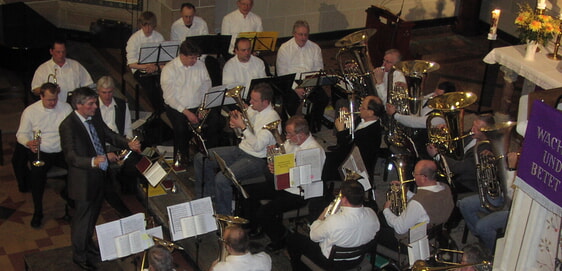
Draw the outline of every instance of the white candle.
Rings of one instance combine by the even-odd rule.
[[[546,7],[546,0],[538,0],[537,5],[537,9],[539,9],[544,10]]]
[[[501,12],[501,10],[499,9],[495,9],[491,12],[490,29],[488,35],[488,39],[491,40],[496,40],[497,36],[497,29]]]

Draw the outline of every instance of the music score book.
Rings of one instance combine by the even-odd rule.
[[[154,163],[144,155],[141,160],[136,164],[137,169],[141,172],[151,185],[152,187],[156,187],[159,183],[168,173],[160,164],[157,159]]]
[[[214,211],[211,198],[209,197],[199,199],[174,205],[168,206],[167,209],[169,219],[170,233],[173,241],[204,234],[218,229],[214,217]]]
[[[319,158],[321,157],[320,152],[324,150],[317,148],[300,150],[295,153],[274,156],[274,180],[276,189],[279,190],[301,187],[304,191],[304,195],[305,199],[322,195],[323,191],[323,188],[321,180],[322,168],[322,164]]]
[[[417,260],[426,260],[430,257],[429,244],[427,233],[427,222],[420,222],[414,226],[409,229],[409,239],[408,250],[409,264],[412,265]]]
[[[163,239],[163,234],[161,226],[149,229],[145,229],[145,218],[144,213],[138,213],[133,215],[114,221],[98,225],[96,225],[96,233],[100,250],[100,254],[102,261],[112,260],[140,252],[154,245],[152,238],[149,236],[155,236]]]

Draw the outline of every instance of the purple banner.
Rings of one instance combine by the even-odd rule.
[[[526,184],[521,185],[520,188],[547,207],[549,209],[559,209],[554,213],[559,213],[562,203],[562,113],[538,100],[534,102],[530,116],[524,140],[522,154],[520,158],[517,176]]]

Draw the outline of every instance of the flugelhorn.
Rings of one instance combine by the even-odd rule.
[[[219,250],[218,261],[221,262],[225,261],[225,259],[228,254],[228,253],[225,246],[222,242],[226,242],[223,238],[224,231],[228,226],[233,225],[243,225],[249,223],[249,220],[242,218],[242,217],[217,214],[213,215],[215,216],[220,231],[219,244]]]
[[[274,147],[272,148],[268,148],[267,151],[267,162],[269,163],[273,163],[273,157],[277,155],[284,154],[286,153],[284,146],[284,141],[278,130],[278,127],[281,122],[281,120],[277,120],[272,122],[271,122],[263,126],[262,129],[265,129],[271,132],[275,139],[276,143]]]
[[[324,216],[325,217],[332,215],[338,212],[340,208],[341,204],[341,201],[343,197],[341,190],[339,193],[329,206]],[[344,181],[349,181],[358,180],[364,177],[361,176],[361,175],[354,171],[347,168],[344,168],[345,173],[345,177]]]
[[[235,87],[230,89],[225,92],[225,96],[232,98],[235,100],[239,108],[242,115],[243,120],[247,128],[254,134],[254,130],[252,125],[248,118],[247,113],[246,105],[241,96],[242,92],[245,88],[244,86],[237,86]],[[242,130],[239,128],[234,128],[237,137],[240,138],[242,137]]]
[[[36,167],[40,167],[45,165],[45,162],[40,159],[40,155],[41,137],[41,130],[38,130],[33,132],[33,137],[37,142],[37,151],[36,160],[32,162],[32,165]]]

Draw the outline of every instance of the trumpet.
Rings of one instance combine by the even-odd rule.
[[[338,117],[342,123],[343,123],[345,128],[350,130],[350,135],[352,132],[352,130],[354,130],[355,123],[354,122],[354,116],[360,114],[360,111],[354,112],[348,112],[344,110],[340,109],[339,112],[339,117]]]
[[[33,132],[34,133],[33,138],[38,141],[37,149],[37,153],[36,160],[32,162],[32,165],[36,167],[40,167],[45,165],[45,162],[40,159],[40,154],[41,136],[41,130],[38,130]]]
[[[248,129],[254,134],[254,130],[252,125],[247,115],[247,111],[245,108],[245,104],[241,96],[242,92],[243,91],[245,87],[243,86],[237,86],[231,89],[230,89],[225,92],[225,96],[232,98],[235,100],[239,108],[242,115],[243,120]],[[237,137],[240,138],[242,137],[242,130],[239,128],[234,128]]]

